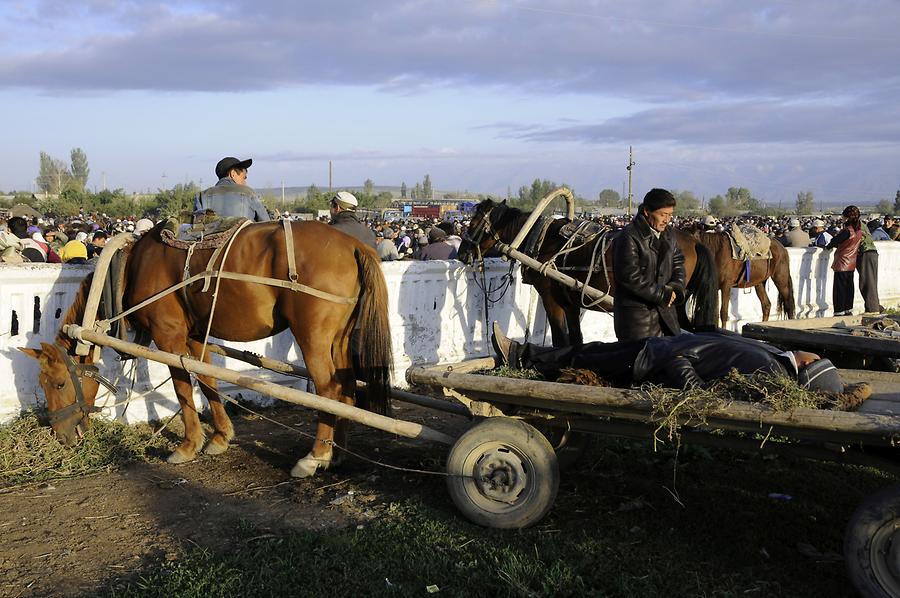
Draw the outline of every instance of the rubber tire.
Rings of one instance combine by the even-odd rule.
[[[848,574],[857,591],[865,598],[900,597],[900,484],[887,488],[867,498],[856,510],[847,525],[844,540],[844,556]],[[887,550],[887,557],[882,559],[873,559],[873,555],[883,554]]]
[[[486,527],[505,529],[520,529],[536,524],[549,512],[555,500],[559,484],[559,467],[553,448],[545,436],[532,426],[519,420],[503,417],[492,417],[477,423],[463,434],[452,447],[447,461],[448,490],[455,505],[470,522]],[[498,471],[499,484],[486,484],[484,473]],[[500,500],[507,489],[510,494]],[[512,484],[502,482],[512,480]]]

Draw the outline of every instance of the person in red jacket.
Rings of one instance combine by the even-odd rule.
[[[833,295],[833,308],[835,316],[852,315],[855,291],[854,284],[854,272],[856,268],[858,250],[862,236],[859,207],[851,205],[845,208],[842,213],[844,227],[827,245],[827,249],[836,249],[831,267],[834,272]]]

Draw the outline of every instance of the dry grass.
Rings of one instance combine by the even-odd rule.
[[[505,365],[488,369],[475,370],[471,373],[475,374],[520,379],[532,379],[530,380],[542,379],[541,374],[533,369],[515,369]]]
[[[28,412],[0,428],[0,488],[43,481],[50,479],[72,477],[100,471],[106,471],[130,462],[146,460],[146,450],[151,447],[164,448],[168,442],[160,437],[153,437],[151,428],[146,425],[132,427],[118,422],[94,418],[92,428],[76,446],[66,447],[61,444],[48,426],[42,424],[35,412]]]
[[[764,405],[776,412],[788,412],[797,408],[830,409],[837,407],[839,403],[836,398],[826,394],[807,390],[801,387],[791,377],[760,372],[745,376],[733,368],[727,375],[704,388],[698,387],[682,390],[671,389],[656,385],[646,384],[641,387],[655,405],[650,418],[659,424],[654,434],[658,440],[661,432],[668,441],[676,438],[681,425],[706,425],[708,414],[725,407],[732,401],[751,402]]]

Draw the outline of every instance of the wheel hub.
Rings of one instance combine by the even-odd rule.
[[[871,547],[871,556],[872,570],[879,584],[893,595],[900,595],[900,520],[896,519],[885,524],[872,536]]]
[[[475,466],[474,476],[479,490],[485,497],[502,502],[513,503],[527,486],[528,479],[525,466],[521,458],[513,452],[507,449],[497,448],[484,453]]]

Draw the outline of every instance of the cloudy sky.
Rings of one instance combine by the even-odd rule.
[[[870,202],[893,197],[900,184],[900,3],[895,0],[596,1],[556,0],[235,0],[160,2],[117,0],[4,0],[0,5],[0,108],[4,117],[0,189],[31,189],[42,150],[67,161],[70,148],[82,146],[91,161],[91,184],[145,191],[189,180],[212,183],[214,163],[225,154],[255,159],[248,183],[257,187],[327,185],[327,160],[334,160],[336,185],[415,183],[429,172],[436,188],[504,194],[538,177],[571,184],[582,196],[593,197],[604,187],[622,191],[629,144],[635,148],[635,194],[656,186],[690,190],[707,197],[741,185],[768,202],[793,204],[798,191],[811,190],[819,202]]]

